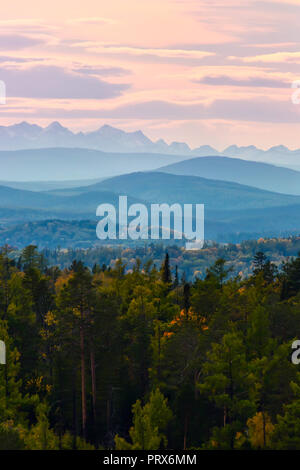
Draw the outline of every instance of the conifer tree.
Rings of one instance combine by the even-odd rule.
[[[171,283],[172,282],[172,278],[170,266],[169,256],[168,251],[165,256],[164,263],[163,261],[161,273],[162,273],[162,281],[167,284]]]
[[[172,412],[167,404],[167,400],[157,388],[156,390],[151,392],[149,402],[142,406],[140,399],[132,406],[133,416],[133,425],[130,429],[129,432],[132,443],[128,443],[123,437],[115,436],[116,450],[159,450],[162,443],[166,448],[167,444],[167,439],[163,432],[172,418]]]

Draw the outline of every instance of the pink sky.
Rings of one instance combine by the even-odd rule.
[[[291,148],[300,147],[300,107],[291,103],[291,82],[300,79],[300,47],[299,32],[300,0],[113,0],[109,2],[102,0],[53,0],[49,2],[16,0],[1,5],[0,36],[0,80],[5,81],[7,89],[7,105],[0,105],[0,125],[6,125],[25,120],[45,126],[55,119],[74,130],[93,130],[106,123],[128,130],[142,129],[151,139],[163,138],[168,141],[185,141],[194,147],[207,143],[220,149],[233,143],[244,145],[254,144],[264,148],[283,143]]]

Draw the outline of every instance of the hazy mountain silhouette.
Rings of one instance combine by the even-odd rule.
[[[185,142],[173,142],[169,145],[162,139],[153,142],[142,131],[126,132],[120,129],[107,125],[102,126],[97,130],[90,132],[73,132],[58,122],[54,122],[44,128],[35,124],[30,124],[25,121],[11,126],[0,126],[0,150],[17,150],[61,147],[68,148],[85,148],[117,153],[154,153],[172,155],[180,155],[184,157],[220,155],[258,161],[267,162],[300,170],[300,149],[291,150],[282,145],[272,147],[267,150],[259,149],[253,145],[240,147],[236,145],[232,145],[221,151],[217,150],[210,146],[204,144],[192,150]]]
[[[99,179],[136,171],[145,171],[157,169],[158,167],[180,161],[185,157],[174,155],[165,155],[150,153],[107,153],[96,150],[76,148],[46,148],[44,149],[36,149],[13,151],[0,151],[0,156],[1,180],[5,185],[5,180],[13,182],[36,181],[56,181],[94,179]]]
[[[216,156],[214,157],[203,157],[190,159],[176,163],[161,168],[157,171],[180,175],[185,175],[198,176],[218,180],[229,181],[262,189],[287,194],[300,195],[300,172],[286,168],[259,162],[250,161],[226,157]]]

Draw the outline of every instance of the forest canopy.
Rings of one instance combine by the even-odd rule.
[[[300,339],[300,256],[291,258],[280,266],[270,260],[261,249],[251,253],[251,272],[244,277],[233,271],[232,264],[221,257],[214,260],[201,277],[187,278],[181,265],[174,265],[168,250],[159,265],[151,260],[143,261],[137,255],[129,271],[121,257],[112,264],[106,263],[89,265],[74,258],[66,268],[50,262],[31,244],[16,256],[10,248],[2,247],[0,257],[0,338],[6,344],[6,365],[0,365],[0,449],[230,449],[300,449],[300,368],[291,361],[293,340]]]

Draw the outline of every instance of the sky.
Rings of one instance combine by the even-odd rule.
[[[38,0],[15,0],[2,3],[0,25],[0,79],[6,83],[6,105],[0,105],[0,125],[8,125],[25,120],[45,126],[55,120],[75,131],[90,131],[107,123],[128,131],[141,129],[152,140],[185,141],[192,147],[209,144],[220,150],[231,144],[244,145],[255,145],[262,148],[283,144],[292,149],[300,147],[300,106],[292,103],[292,82],[300,79],[300,0],[109,0],[54,0],[42,2]]]

